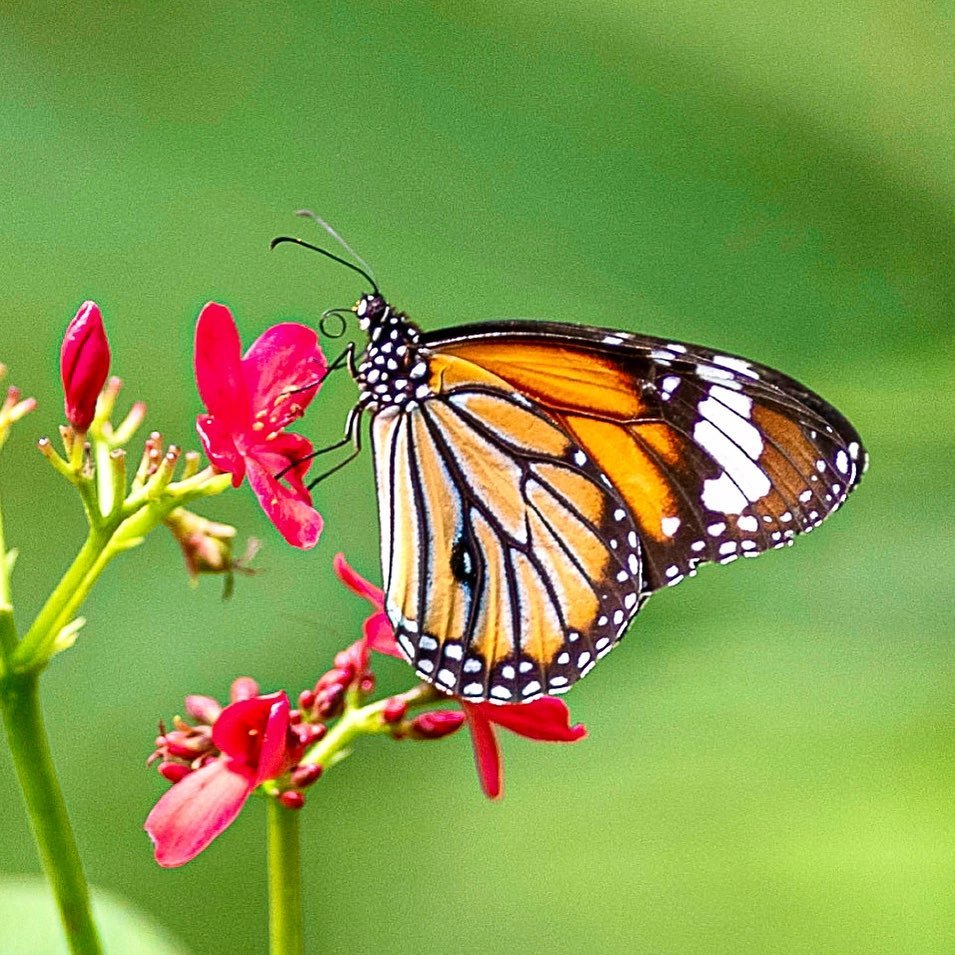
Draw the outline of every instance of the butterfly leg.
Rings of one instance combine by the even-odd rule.
[[[353,378],[356,378],[358,374],[355,358],[355,345],[352,341],[346,347],[338,356],[327,368],[326,375],[346,367]]]
[[[345,433],[341,440],[331,445],[315,450],[309,454],[293,461],[273,477],[280,479],[292,469],[305,462],[350,444],[354,446],[354,451],[342,462],[327,472],[314,479],[308,486],[310,488],[335,472],[355,458],[360,453],[361,447],[360,425],[363,409],[357,405],[351,409],[346,420]]]
[[[309,490],[343,468],[356,458],[361,453],[361,422],[364,408],[356,404],[351,410],[346,421],[345,434],[342,440],[331,446],[318,450],[308,457],[311,458],[335,449],[340,448],[350,443],[353,447],[352,451],[347,457],[337,464],[310,481],[307,486]]]

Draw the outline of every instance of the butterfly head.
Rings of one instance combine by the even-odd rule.
[[[384,323],[390,310],[388,305],[384,298],[377,291],[362,295],[356,304],[354,310],[359,320],[359,325],[362,330],[367,332]]]

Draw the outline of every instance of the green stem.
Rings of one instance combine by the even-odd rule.
[[[299,812],[284,807],[276,798],[268,797],[268,854],[270,955],[300,955],[304,953],[299,825]]]
[[[170,512],[196,498],[218,494],[228,486],[228,475],[210,479],[211,470],[174,485],[174,491],[152,501],[145,492],[131,496],[118,517],[90,529],[89,536],[71,566],[49,597],[20,643],[13,658],[14,666],[21,671],[44,668],[53,652],[57,635],[74,617],[100,575],[113,558],[136,544],[167,517]]]
[[[34,673],[19,674],[9,673],[0,684],[0,702],[12,757],[44,870],[57,902],[70,950],[75,955],[100,955],[101,947],[91,913],[88,889],[50,751],[39,700],[38,675]]]
[[[12,604],[9,577],[9,573],[7,563],[7,553],[5,544],[4,531],[2,512],[2,507],[0,507],[0,608],[9,608]]]
[[[0,678],[7,673],[10,660],[17,644],[17,635],[14,621],[9,576],[8,556],[5,544],[2,513],[2,507],[0,507]]]
[[[45,665],[53,642],[60,630],[74,615],[89,593],[96,580],[115,552],[109,547],[110,533],[92,528],[88,537],[72,564],[49,597],[21,642],[14,657],[14,662],[17,667],[24,670]]]

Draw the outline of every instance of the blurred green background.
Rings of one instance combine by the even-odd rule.
[[[574,2],[97,3],[4,4],[0,13],[0,230],[4,291],[0,360],[42,407],[18,428],[0,460],[8,539],[22,550],[14,582],[19,620],[26,623],[82,539],[80,505],[31,447],[62,420],[55,363],[61,330],[85,297],[102,305],[126,398],[148,400],[150,426],[195,447],[190,335],[200,304],[213,297],[232,306],[247,341],[280,318],[315,322],[323,307],[351,304],[362,287],[352,274],[298,249],[266,250],[280,232],[320,237],[290,212],[309,205],[334,223],[372,264],[387,295],[428,328],[497,316],[539,316],[609,325],[718,346],[784,368],[846,411],[868,441],[873,468],[844,512],[792,550],[709,572],[652,600],[621,647],[567,699],[591,738],[570,748],[505,739],[508,794],[496,805],[479,793],[465,736],[426,746],[373,741],[317,785],[304,818],[309,940],[316,952],[955,952],[953,538],[953,303],[955,299],[955,9],[948,3],[602,0]],[[165,784],[144,766],[158,719],[178,712],[186,692],[222,695],[239,673],[297,692],[324,670],[336,649],[356,636],[365,608],[335,583],[329,562],[338,549],[377,580],[376,523],[368,454],[319,491],[327,531],[313,553],[292,552],[270,529],[247,492],[228,494],[202,510],[264,540],[257,575],[224,604],[216,578],[189,590],[175,543],[163,533],[116,563],[91,597],[78,647],[57,660],[44,684],[54,744],[91,880],[154,916],[195,953],[265,950],[264,806],[256,802],[207,853],[181,871],[159,871],[140,825]],[[0,752],[0,871],[20,876],[38,869],[4,746]],[[319,443],[336,438],[355,389],[343,378],[330,382],[303,428]],[[397,664],[382,669],[384,688],[403,688],[408,674]]]

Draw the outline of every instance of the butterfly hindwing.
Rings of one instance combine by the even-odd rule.
[[[467,699],[529,701],[544,693],[565,691],[617,642],[647,591],[640,539],[634,517],[611,481],[563,427],[503,381],[468,362],[453,358],[434,358],[431,381],[440,388],[410,410],[376,415],[373,426],[387,608],[401,648],[425,680]]]

